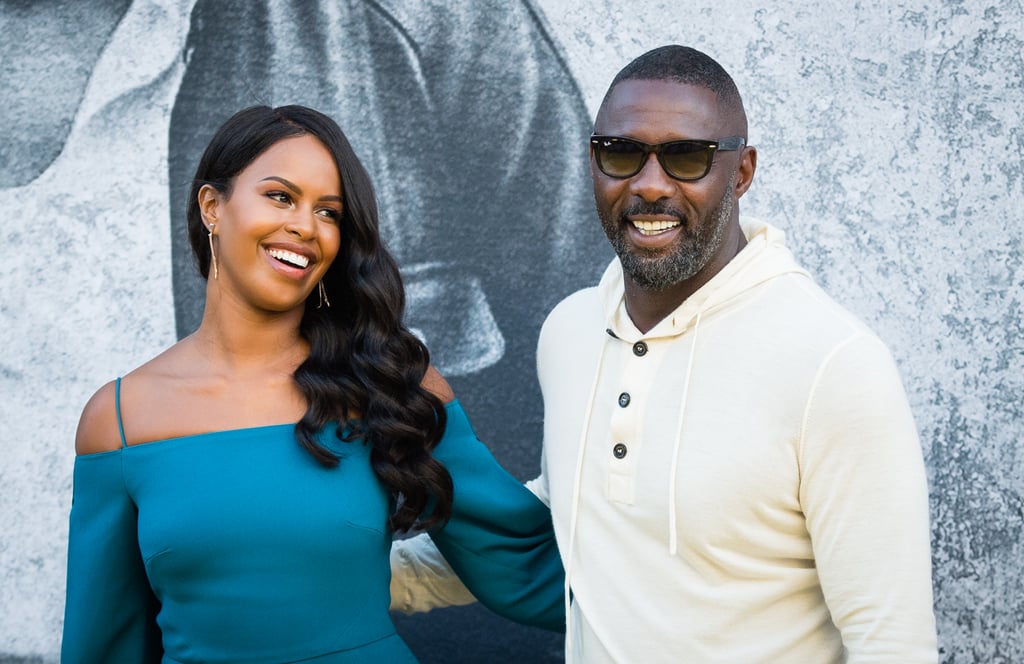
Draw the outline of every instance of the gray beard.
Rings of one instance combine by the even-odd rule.
[[[733,209],[733,199],[730,192],[734,189],[736,174],[732,175],[725,195],[707,217],[713,224],[697,223],[693,230],[682,226],[679,240],[669,253],[654,254],[638,253],[626,243],[624,223],[610,224],[606,220],[602,220],[612,246],[619,258],[624,272],[641,289],[651,291],[663,291],[675,285],[692,278],[708,264],[721,246]]]

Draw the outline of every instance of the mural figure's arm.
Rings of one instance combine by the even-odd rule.
[[[455,487],[452,517],[445,526],[421,536],[394,542],[392,550],[392,609],[409,613],[443,606],[467,604],[476,598],[493,611],[514,621],[558,631],[564,630],[564,574],[547,506],[499,465],[484,444],[478,440],[461,406],[456,401],[448,405],[448,426],[444,437],[434,452],[452,476]]]

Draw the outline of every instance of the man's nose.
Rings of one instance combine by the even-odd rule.
[[[631,178],[630,186],[631,192],[647,201],[654,201],[669,197],[674,193],[676,186],[676,181],[665,172],[660,163],[656,154],[652,153],[647,155],[646,159],[640,171]]]

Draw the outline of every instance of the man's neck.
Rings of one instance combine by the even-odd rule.
[[[717,275],[748,243],[741,231],[732,242],[733,248],[720,256],[718,260],[710,262],[694,276],[662,290],[645,289],[636,284],[626,273],[624,276],[624,291],[626,311],[633,323],[641,333],[645,334],[678,308],[681,304]]]
[[[646,290],[638,286],[626,275],[625,280],[625,304],[627,313],[634,324],[640,332],[645,334],[674,311],[691,295],[700,287],[681,288],[685,284],[679,284],[671,288],[658,291]],[[686,284],[694,281],[690,279]]]

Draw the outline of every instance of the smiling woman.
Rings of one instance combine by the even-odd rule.
[[[228,306],[224,298],[237,305],[272,312],[292,311],[301,318],[303,301],[321,281],[337,255],[340,243],[339,228],[342,212],[341,181],[332,155],[320,140],[310,134],[282,140],[268,149],[239,174],[230,188],[204,182],[197,193],[198,207],[213,249],[224,263],[223,280],[216,278],[208,290],[206,308]]]
[[[405,297],[397,266],[380,241],[375,199],[369,178],[341,130],[330,118],[303,106],[249,108],[233,116],[214,134],[193,178],[187,211],[190,242],[206,286],[206,303],[199,329],[144,365],[101,388],[87,404],[79,423],[68,558],[68,581],[62,660],[78,662],[153,662],[414,661],[390,621],[389,550],[394,532],[426,528],[476,595],[497,611],[552,630],[563,627],[562,570],[547,508],[500,466],[478,440],[446,381],[430,366],[428,348],[402,324]]]

